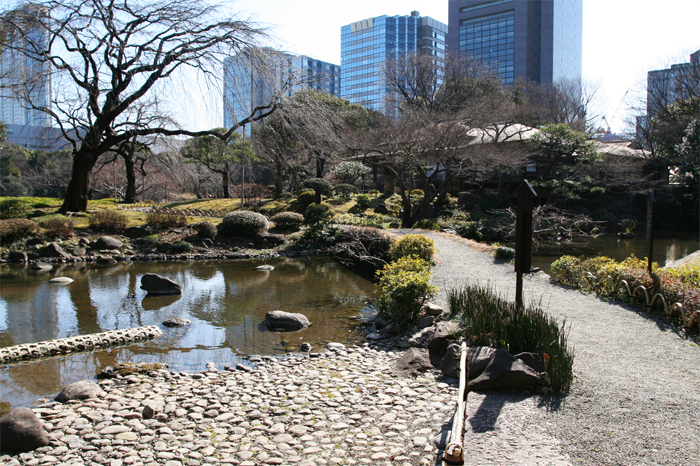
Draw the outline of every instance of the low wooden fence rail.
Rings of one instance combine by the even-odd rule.
[[[663,307],[666,318],[666,322],[670,323],[672,316],[677,313],[681,315],[684,327],[691,328],[697,319],[700,324],[700,311],[690,311],[685,309],[682,303],[678,302],[669,305],[667,300],[662,293],[655,293],[643,285],[639,285],[633,288],[628,281],[623,279],[616,283],[612,276],[608,275],[601,277],[596,276],[588,271],[586,277],[580,279],[586,282],[587,288],[593,289],[597,295],[601,289],[608,281],[613,291],[613,298],[618,299],[625,291],[630,298],[632,306],[639,295],[643,295],[648,312],[651,312],[655,304],[659,301]]]

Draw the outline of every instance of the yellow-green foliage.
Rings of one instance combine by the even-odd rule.
[[[24,218],[31,213],[33,209],[30,203],[22,199],[16,198],[10,198],[0,202],[0,219],[5,219]]]
[[[414,256],[428,262],[432,261],[432,258],[435,252],[435,246],[433,240],[424,235],[418,234],[410,234],[403,236],[394,242],[389,252],[391,260],[394,261],[405,257]]]
[[[376,287],[378,294],[378,309],[389,316],[400,327],[407,327],[416,321],[423,305],[426,301],[435,295],[437,288],[430,284],[431,273],[429,263],[415,256],[401,258],[386,265],[382,270],[377,272],[379,282]]]
[[[586,290],[595,291],[600,295],[628,299],[625,288],[618,285],[625,279],[631,291],[640,286],[644,286],[652,296],[660,292],[670,307],[672,303],[680,302],[683,306],[684,312],[691,313],[700,309],[700,291],[699,285],[700,270],[695,267],[672,269],[659,269],[655,262],[652,266],[652,274],[648,273],[646,260],[642,260],[632,256],[621,262],[605,257],[598,257],[590,259],[585,259],[568,256],[563,256],[552,264],[552,271],[556,279],[560,282]],[[657,305],[661,305],[661,301],[657,299]],[[617,294],[615,289],[617,285]]]
[[[129,226],[129,222],[125,214],[115,210],[104,210],[106,211],[97,212],[90,216],[89,221],[90,228],[96,231],[117,230],[124,229]]]

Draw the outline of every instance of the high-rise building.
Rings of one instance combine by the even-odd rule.
[[[693,97],[700,96],[700,49],[694,53],[690,55],[690,61],[685,63],[673,64],[670,68],[658,70],[649,71],[647,75],[647,117],[652,118],[657,114],[659,110],[675,102]]]
[[[0,45],[0,122],[10,125],[51,126],[50,116],[39,108],[51,109],[51,77],[49,64],[40,55],[48,46],[48,34],[45,24],[48,19],[47,11],[36,5],[28,4],[20,9],[7,13],[5,17],[0,19],[6,34],[5,43]]]
[[[473,57],[489,65],[505,84],[520,78],[540,84],[548,84],[563,79],[580,79],[582,75],[582,36],[583,0],[449,0],[449,37],[448,46],[450,51],[457,51],[460,55]]]
[[[340,98],[341,87],[340,80],[340,66],[305,56],[299,56],[270,51],[254,54],[250,51],[244,51],[232,57],[227,57],[224,61],[224,126],[230,127],[247,116],[257,107],[269,104],[276,94],[286,87],[285,94],[291,95],[304,89],[311,89],[324,92]],[[245,135],[250,135],[252,129],[248,126],[245,130]]]
[[[341,96],[349,101],[386,114],[394,111],[391,95],[392,90],[385,72],[388,61],[397,59],[412,53],[422,53],[434,56],[437,63],[441,63],[445,57],[447,41],[447,25],[428,17],[421,17],[418,11],[413,11],[410,16],[380,16],[359,21],[341,27],[341,69],[342,91]]]

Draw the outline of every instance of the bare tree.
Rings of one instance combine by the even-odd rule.
[[[25,92],[20,95],[27,106],[49,114],[71,144],[73,156],[72,175],[61,211],[85,211],[87,206],[90,172],[102,155],[133,138],[155,135],[184,135],[193,136],[216,135],[210,131],[193,131],[156,122],[143,126],[130,119],[134,113],[129,111],[136,103],[152,100],[160,82],[169,81],[180,69],[191,68],[213,81],[217,77],[223,54],[232,54],[253,48],[258,40],[263,37],[263,31],[249,22],[222,16],[221,10],[204,2],[194,3],[185,0],[47,0],[33,3],[50,18],[37,23],[35,14],[19,9],[13,16],[2,12],[2,29],[7,35],[4,47],[50,65],[57,91],[49,105],[42,105]],[[266,117],[275,110],[279,92],[230,126],[222,138],[227,138],[241,126]],[[28,31],[40,27],[48,39],[45,43],[34,41],[31,47],[18,48],[16,37],[30,39]],[[282,92],[290,83],[282,83],[278,91]]]

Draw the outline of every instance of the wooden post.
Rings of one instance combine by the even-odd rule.
[[[647,198],[647,215],[646,238],[646,252],[648,261],[647,268],[649,274],[653,273],[652,272],[653,238],[654,207],[655,197],[653,191],[649,191]]]
[[[463,435],[464,419],[466,407],[466,396],[468,389],[468,349],[465,341],[463,342],[460,349],[460,377],[459,388],[456,412],[454,416],[452,428],[444,456],[446,461],[454,463],[462,463],[464,458]]]
[[[517,198],[516,223],[516,246],[515,264],[516,278],[516,306],[523,307],[522,288],[522,277],[523,273],[530,273],[532,261],[532,246],[533,224],[532,216],[534,201],[537,194],[526,179],[516,192]]]

